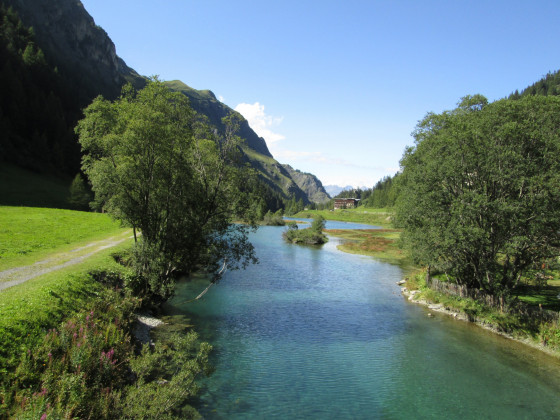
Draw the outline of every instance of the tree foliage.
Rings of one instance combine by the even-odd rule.
[[[311,227],[299,230],[296,223],[290,223],[287,230],[283,233],[283,238],[287,241],[295,244],[318,245],[326,243],[329,240],[323,232],[326,222],[323,216],[319,215],[314,217]]]
[[[517,101],[503,100],[488,104],[485,98],[479,95],[463,98],[457,109],[439,114],[429,113],[417,126],[414,132],[415,145],[406,151],[401,162],[402,174],[399,178],[400,192],[397,207],[397,222],[404,228],[403,241],[418,262],[448,273],[460,283],[496,294],[507,294],[528,269],[539,266],[548,258],[558,255],[560,224],[560,141],[558,129],[560,122],[560,99],[553,97],[528,97]]]
[[[354,188],[342,191],[334,198],[356,198],[360,200],[359,205],[364,207],[375,208],[394,207],[399,192],[397,187],[398,185],[395,181],[399,174],[398,173],[393,176],[385,176],[380,180],[371,188]],[[328,208],[333,208],[333,202],[332,202]]]
[[[549,72],[542,78],[538,81],[524,89],[520,92],[517,90],[509,96],[509,99],[518,99],[522,97],[529,96],[556,96],[560,95],[560,70],[555,72]]]
[[[364,198],[361,203],[364,207],[377,208],[394,207],[398,194],[398,182],[395,182],[399,175],[398,173],[393,176],[386,176],[377,182],[368,194],[363,194]]]
[[[282,213],[282,210],[279,210],[273,213],[269,210],[264,216],[262,222],[263,225],[270,226],[284,226],[285,224]]]
[[[74,178],[70,186],[69,191],[69,195],[68,202],[74,209],[79,210],[89,210],[89,204],[92,199],[92,195],[90,191],[80,173],[78,173]]]
[[[137,92],[130,85],[124,88],[122,96],[112,103],[99,96],[85,111],[85,118],[78,123],[77,130],[84,155],[83,168],[91,183],[97,205],[143,234],[135,247],[135,261],[143,292],[167,298],[172,291],[174,273],[186,272],[202,266],[213,273],[225,260],[230,269],[243,267],[256,259],[247,235],[253,221],[248,195],[241,187],[251,177],[249,171],[239,163],[239,140],[235,135],[236,121],[233,117],[225,121],[227,128],[225,137],[220,137],[196,116],[184,95],[172,92],[156,79]],[[231,224],[234,217],[248,220],[250,224]]]

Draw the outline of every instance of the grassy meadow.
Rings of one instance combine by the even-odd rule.
[[[13,368],[19,360],[20,355],[38,341],[48,329],[56,327],[65,319],[72,316],[95,300],[104,287],[92,273],[104,271],[122,272],[124,267],[118,264],[111,255],[116,251],[131,245],[124,243],[114,248],[107,249],[87,259],[83,263],[31,279],[19,285],[0,291],[0,364],[0,374],[5,373],[7,368]]]
[[[305,210],[294,215],[293,217],[312,218],[316,215],[321,215],[327,220],[333,220],[356,223],[369,224],[386,228],[392,228],[392,209],[383,208],[379,209],[375,208],[369,208],[359,207],[354,209],[328,210]]]
[[[333,229],[325,231],[328,234],[345,240],[338,248],[345,252],[370,256],[380,261],[400,266],[404,270],[409,271],[415,268],[405,253],[398,247],[398,240],[400,235],[400,231],[395,229],[373,229],[369,230],[351,229]]]
[[[29,345],[43,335],[46,329],[55,327],[64,319],[75,313],[96,297],[102,286],[90,273],[109,270],[122,271],[123,267],[115,262],[111,255],[115,251],[130,246],[130,240],[123,242],[115,247],[102,250],[78,264],[31,279],[21,284],[0,291],[0,365],[3,370],[15,363],[15,359]],[[56,209],[0,206],[0,271],[15,267],[32,264],[42,259],[58,261],[60,253],[76,249],[90,242],[114,236],[122,238],[127,237],[128,231],[104,214],[91,213]],[[73,255],[80,255],[78,250]]]
[[[113,220],[105,214],[46,208],[18,207],[0,206],[0,271],[19,266],[31,264],[57,252],[68,251],[85,245],[93,241],[121,234],[128,230],[121,227],[119,223]]]

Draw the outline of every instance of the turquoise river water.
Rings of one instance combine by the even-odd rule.
[[[203,278],[179,283],[176,295],[166,308],[170,316],[190,317],[202,339],[214,345],[212,360],[216,370],[204,383],[199,412],[209,419],[560,419],[560,363],[547,355],[467,323],[443,315],[427,316],[429,309],[405,301],[396,283],[403,275],[398,267],[376,261],[371,258],[343,253],[336,249],[337,239],[333,238],[321,248],[305,247],[285,243],[281,237],[284,227],[262,227],[251,237],[261,263],[242,271],[231,271],[198,302],[186,303],[207,285]],[[327,228],[342,228],[350,225],[329,222]]]

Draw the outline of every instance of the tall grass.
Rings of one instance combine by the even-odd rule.
[[[34,344],[48,329],[56,327],[64,319],[76,313],[97,298],[104,286],[91,274],[101,270],[123,273],[125,268],[115,262],[111,255],[115,249],[107,249],[91,257],[79,265],[70,267],[32,279],[19,285],[0,291],[0,377],[5,375],[17,362],[22,354]],[[117,249],[123,249],[131,244],[122,243]]]

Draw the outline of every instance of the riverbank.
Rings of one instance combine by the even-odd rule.
[[[9,222],[4,233],[4,248],[0,253],[2,273],[0,277],[0,418],[120,418],[124,413],[135,418],[157,418],[171,410],[180,418],[190,418],[196,414],[188,402],[199,390],[194,380],[208,372],[208,355],[211,345],[199,341],[192,328],[151,341],[150,330],[163,322],[145,312],[137,313],[146,303],[139,296],[133,296],[127,286],[135,277],[134,271],[121,264],[132,243],[130,232],[104,214],[52,209],[0,207],[0,216]]]
[[[556,357],[560,357],[560,329],[558,325],[553,323],[544,323],[537,325],[533,322],[526,322],[518,317],[503,313],[471,299],[445,295],[430,289],[419,280],[423,275],[420,267],[415,266],[405,253],[397,246],[401,231],[397,229],[388,228],[384,229],[358,230],[327,230],[326,233],[344,240],[337,248],[344,252],[370,256],[380,261],[399,266],[403,269],[403,277],[407,277],[406,286],[402,290],[403,295],[411,302],[425,306],[431,311],[448,315],[455,319],[467,322],[471,322],[487,330],[508,338],[525,344]],[[524,294],[519,296],[520,301],[538,306],[540,302],[544,308],[544,300],[535,300],[533,291],[524,291],[533,299],[529,300]],[[342,213],[333,212],[332,218]]]
[[[449,316],[458,321],[469,322],[474,324],[484,329],[509,339],[513,340],[560,359],[560,351],[551,348],[536,340],[532,337],[527,335],[512,334],[501,330],[499,326],[484,319],[473,318],[472,316],[456,308],[453,308],[442,303],[438,303],[425,299],[419,290],[410,290],[406,287],[401,287],[401,293],[409,302],[426,307],[430,311],[427,316],[431,316],[431,311]],[[396,284],[403,285],[402,281]]]

